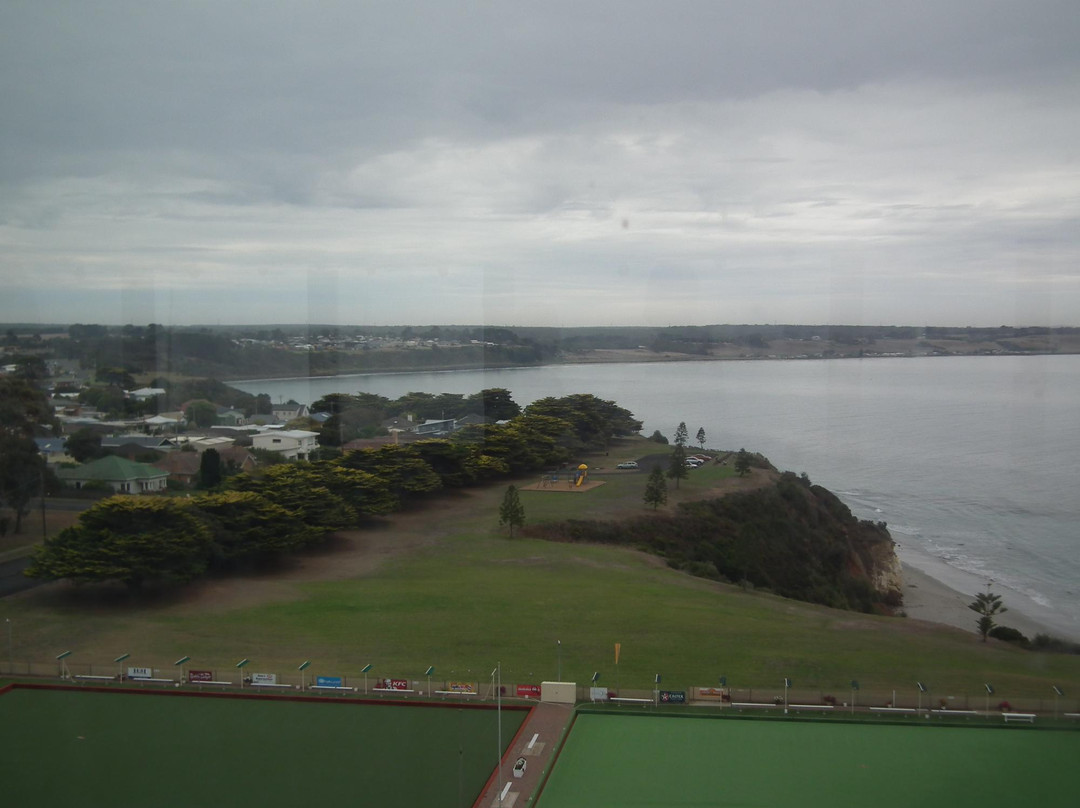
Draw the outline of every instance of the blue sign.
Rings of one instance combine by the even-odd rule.
[[[343,687],[343,677],[330,677],[320,676],[316,678],[316,685],[323,687]]]

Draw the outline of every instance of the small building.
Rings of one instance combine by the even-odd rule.
[[[431,419],[417,425],[414,430],[417,435],[425,437],[445,436],[453,432],[455,423],[454,419],[443,419],[437,420]]]
[[[104,483],[120,494],[139,494],[165,490],[168,472],[150,465],[131,461],[114,455],[110,455],[74,468],[59,468],[56,472],[58,478],[79,490],[89,483]]]
[[[152,464],[156,468],[165,471],[170,479],[185,486],[193,485],[197,480],[201,465],[201,456],[198,452],[178,451],[169,454]]]
[[[257,434],[252,437],[252,445],[254,449],[258,449],[276,452],[288,459],[307,460],[318,447],[317,441],[318,433],[302,430],[276,430]]]

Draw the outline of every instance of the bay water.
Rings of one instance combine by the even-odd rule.
[[[587,392],[616,402],[644,421],[645,436],[658,429],[671,439],[679,422],[685,421],[693,444],[698,428],[704,429],[708,448],[761,451],[780,469],[803,473],[838,494],[858,517],[887,522],[903,560],[967,595],[983,590],[989,582],[1007,605],[1047,625],[1056,636],[1080,638],[1080,356],[994,356],[728,362],[691,362],[567,365],[514,369],[386,374],[231,382],[238,389],[309,404],[328,393],[375,393],[394,399],[410,391],[471,394],[485,388],[504,387],[522,407],[541,397]]]

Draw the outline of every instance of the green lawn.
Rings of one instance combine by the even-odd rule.
[[[581,808],[597,806],[803,806],[807,808],[870,805],[880,808],[949,808],[1038,805],[1042,808],[1077,804],[1072,766],[1080,753],[1080,733],[1010,728],[975,728],[651,717],[580,714],[575,722],[538,802],[539,808]]]
[[[504,681],[533,683],[557,675],[556,640],[562,640],[562,678],[584,682],[596,670],[608,686],[649,688],[657,671],[673,689],[715,685],[722,674],[733,689],[755,688],[755,697],[768,698],[786,675],[795,680],[796,698],[815,699],[827,693],[845,701],[852,677],[861,681],[860,703],[883,703],[894,690],[913,702],[915,680],[927,682],[933,698],[956,696],[982,709],[982,682],[994,682],[1000,700],[1037,700],[1029,708],[1053,709],[1052,683],[1066,690],[1061,709],[1076,710],[1080,683],[1080,657],[1031,653],[950,628],[930,629],[911,621],[838,611],[690,577],[667,568],[660,559],[627,549],[506,538],[496,519],[505,485],[469,493],[464,509],[460,493],[431,503],[430,541],[417,551],[392,557],[372,572],[346,579],[305,583],[269,580],[267,596],[257,603],[238,602],[210,611],[168,598],[142,603],[97,604],[36,593],[0,601],[0,621],[12,619],[14,659],[47,662],[62,650],[72,650],[71,666],[88,663],[106,667],[119,654],[132,653],[131,664],[169,668],[181,655],[190,655],[197,667],[228,669],[241,657],[252,658],[253,670],[293,672],[301,661],[311,660],[313,674],[355,676],[365,664],[373,664],[372,676],[418,677],[431,664],[441,679],[487,680],[496,662],[502,661]],[[522,493],[527,521],[619,513],[650,513],[640,500],[647,474],[609,474],[605,485],[586,493]],[[692,470],[681,491],[706,488],[730,471],[720,466]],[[618,456],[643,456],[656,448],[628,443]],[[623,644],[619,668],[614,667],[615,642]],[[228,592],[229,579],[212,584]],[[614,451],[604,463],[618,462]]]
[[[273,698],[253,700],[17,689],[0,696],[0,768],[5,804],[13,806],[96,806],[115,805],[192,806],[254,805],[267,808],[303,805],[372,805],[407,808],[470,807],[496,766],[498,730],[495,710],[463,707],[432,708],[295,701]],[[528,713],[504,709],[502,737],[507,746]]]

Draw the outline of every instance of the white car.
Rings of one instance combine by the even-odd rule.
[[[636,461],[628,461],[617,464],[616,469],[637,469],[640,467]]]

